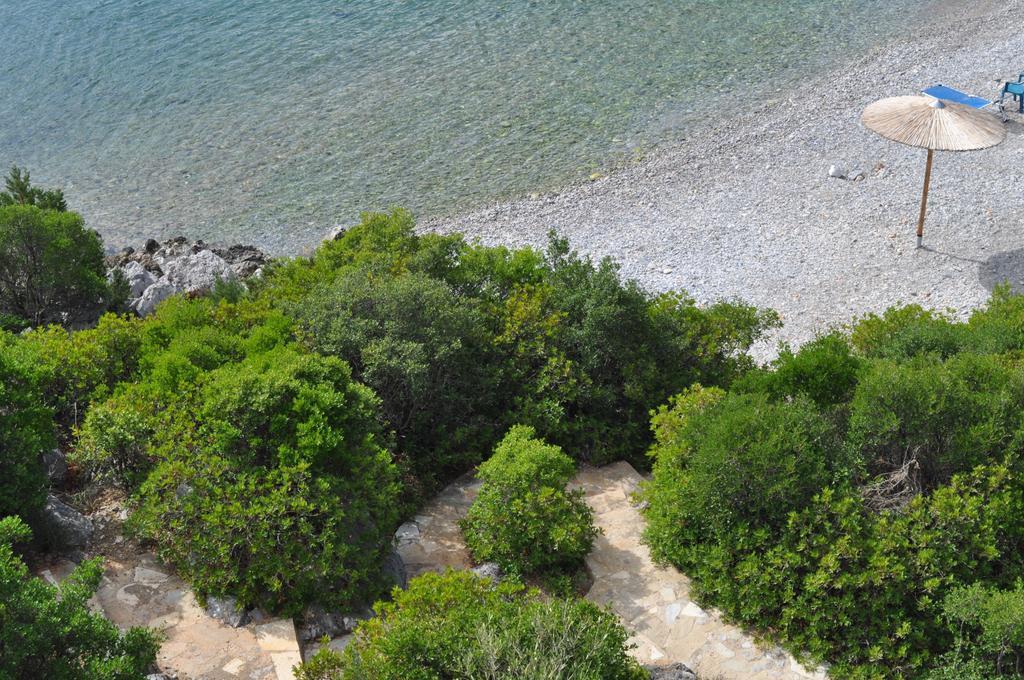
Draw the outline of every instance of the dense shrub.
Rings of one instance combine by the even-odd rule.
[[[849,340],[840,334],[833,332],[806,343],[795,353],[785,347],[769,368],[749,371],[732,386],[733,391],[748,392],[762,392],[776,399],[805,395],[824,408],[849,402],[857,383],[864,361],[852,353]]]
[[[956,678],[979,679],[1008,674],[1019,676],[1024,669],[1024,583],[1018,582],[1013,589],[1000,590],[977,583],[956,589],[949,593],[943,602],[943,614],[955,639],[955,645],[942,666],[928,675],[928,680],[943,680]]]
[[[12,550],[12,543],[28,540],[28,528],[15,517],[0,519],[0,662],[0,679],[45,678],[49,680],[140,680],[155,661],[158,644],[155,634],[146,629],[132,628],[123,632],[102,616],[91,612],[87,602],[101,582],[102,570],[99,558],[84,562],[56,588],[30,576],[26,567]]]
[[[143,479],[155,460],[149,446],[154,433],[172,427],[172,408],[193,393],[217,368],[292,342],[292,321],[258,305],[221,303],[206,299],[191,300],[175,297],[162,304],[154,315],[141,322],[129,322],[109,315],[102,318],[97,328],[68,335],[55,328],[27,335],[28,345],[41,345],[43,350],[37,353],[73,367],[80,361],[88,362],[86,367],[67,370],[54,366],[56,403],[76,404],[75,414],[85,411],[76,405],[95,402],[76,430],[77,438],[68,456],[90,477],[109,478],[131,490]],[[60,380],[65,373],[76,379]],[[124,382],[125,378],[136,378],[136,382]]]
[[[109,292],[105,276],[102,243],[97,233],[86,229],[80,216],[74,213],[46,210],[30,205],[0,206],[0,313],[36,325],[49,321],[65,323],[82,318],[91,318],[107,304]]]
[[[567,491],[565,487],[575,472],[575,463],[557,447],[534,438],[534,429],[519,425],[511,429],[496,448],[493,456],[479,467],[478,475],[483,481],[479,494],[461,523],[468,547],[478,562],[496,561],[506,572],[522,575],[533,575],[571,570],[579,567],[590,550],[597,531],[593,523],[593,513],[584,500],[582,490]]]
[[[648,676],[627,653],[627,635],[615,616],[584,600],[540,599],[537,593],[508,582],[498,585],[467,572],[449,572],[443,575],[428,573],[412,581],[407,591],[394,591],[394,601],[376,604],[377,617],[360,624],[354,639],[341,655],[328,650],[321,652],[299,670],[299,680],[453,680],[457,678],[561,680],[641,680]]]
[[[124,388],[115,396],[94,406],[89,410],[82,426],[77,432],[77,439],[69,457],[87,478],[98,480],[108,479],[125,488],[132,489],[138,484],[154,462],[149,450],[149,444],[161,424],[162,416],[172,401],[149,384],[145,383]]]
[[[42,462],[42,455],[55,446],[52,411],[43,404],[42,395],[45,375],[17,346],[17,339],[0,331],[0,516],[30,513],[44,504],[48,484]]]
[[[500,395],[495,368],[496,360],[487,321],[478,300],[460,298],[448,284],[421,273],[407,273],[380,279],[371,271],[352,269],[294,310],[305,326],[317,351],[345,359],[362,382],[373,388],[381,400],[383,416],[393,428],[398,449],[407,457],[417,479],[448,478],[465,470],[479,460],[479,449],[493,441]]]
[[[73,332],[56,325],[34,329],[22,336],[22,348],[46,373],[45,403],[54,409],[62,434],[67,434],[81,423],[90,404],[108,397],[115,386],[134,377],[138,368],[141,344],[141,325],[139,320],[107,314],[100,318],[96,327]]]
[[[675,533],[675,539],[662,538],[670,543],[691,544],[727,538],[735,528],[753,523],[773,530],[783,525],[789,512],[802,507],[830,480],[843,463],[835,454],[837,436],[812,402],[804,399],[776,403],[759,394],[731,394],[719,397],[696,388],[674,403],[673,412],[664,410],[655,416],[655,426],[672,452],[664,458],[658,457],[654,484],[653,497],[658,499],[658,515],[648,518],[653,534]],[[664,525],[654,518],[665,518]]]
[[[785,350],[770,368],[750,371],[725,390],[693,387],[654,413],[654,475],[643,491],[648,502],[646,536],[655,558],[675,564],[692,576],[695,593],[740,622],[784,643],[811,662],[830,662],[833,678],[986,678],[1016,673],[1015,603],[1017,582],[1024,578],[1024,484],[1019,478],[1024,419],[1024,367],[1021,356],[1024,304],[1021,297],[1000,289],[986,309],[976,312],[966,323],[916,307],[896,308],[858,322],[849,341],[834,332],[793,353]],[[976,594],[992,594],[990,610]]]
[[[851,403],[848,441],[852,451],[859,459],[867,480],[896,474],[910,491],[928,490],[946,482],[953,474],[1001,457],[1016,436],[1024,409],[1024,372],[994,356],[963,354],[944,362],[922,357],[903,364],[884,361],[873,363],[861,379]]]
[[[739,304],[723,303],[703,309],[681,294],[652,295],[621,276],[611,259],[596,263],[571,251],[563,239],[553,238],[546,254],[528,248],[513,251],[468,244],[460,236],[416,235],[408,212],[370,214],[338,240],[323,244],[312,258],[300,258],[271,266],[254,288],[261,298],[297,317],[315,349],[341,357],[351,364],[355,378],[373,387],[382,398],[389,426],[396,434],[396,452],[426,490],[478,462],[509,426],[520,422],[535,427],[539,435],[579,457],[598,463],[625,458],[641,463],[650,438],[647,426],[648,411],[691,383],[726,384],[752,365],[743,352],[778,320],[774,314]]]
[[[958,323],[950,314],[926,310],[917,305],[890,308],[881,315],[870,314],[858,321],[852,328],[851,339],[856,350],[867,357],[892,359],[901,361],[927,354],[948,358],[959,353],[990,354],[1002,354],[1024,350],[1024,296],[1014,293],[1008,284],[995,286],[987,306],[973,311],[967,323]]]
[[[881,316],[874,314],[866,315],[855,324],[851,333],[851,342],[860,353],[867,357],[897,360],[906,360],[916,356],[934,354],[942,358],[947,358],[964,350],[969,344],[965,328],[944,314],[925,309],[917,305],[888,308]]]
[[[139,533],[155,541],[162,558],[173,564],[201,595],[235,595],[245,607],[253,605],[293,613],[313,600],[340,607],[375,595],[384,587],[379,567],[387,553],[398,516],[396,475],[388,453],[380,447],[375,397],[366,387],[353,383],[344,363],[282,347],[209,372],[191,397],[172,407],[172,414],[150,443],[157,465],[140,488],[138,510],[131,520]]]

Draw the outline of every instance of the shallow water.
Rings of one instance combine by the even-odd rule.
[[[254,242],[276,252],[295,251],[316,242],[331,225],[354,221],[361,210],[403,205],[424,216],[448,213],[502,198],[554,187],[631,160],[660,143],[678,141],[695,122],[767,96],[861,52],[912,21],[926,0],[548,0],[544,1],[440,0],[21,0],[0,23],[0,165],[28,165],[38,183],[64,185],[70,201],[113,247],[181,233],[206,239]]]

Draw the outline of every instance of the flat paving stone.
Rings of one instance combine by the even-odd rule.
[[[689,579],[675,569],[656,566],[641,539],[645,521],[631,500],[644,478],[628,464],[622,462],[599,468],[582,467],[570,486],[583,489],[601,532],[586,563],[594,579],[586,598],[602,606],[609,605],[631,633],[632,654],[644,664],[669,665],[680,661],[708,677],[727,680],[825,680],[824,672],[808,671],[781,650],[760,648],[749,636],[723,620],[718,612],[706,610],[691,600]],[[467,569],[473,565],[457,522],[465,516],[481,485],[472,475],[465,475],[451,484],[398,532],[398,548],[411,578],[429,571],[441,572],[448,568]]]
[[[809,672],[788,655],[775,650],[763,650],[739,629],[723,621],[719,613],[705,610],[689,599],[690,580],[676,569],[655,566],[642,539],[644,519],[630,499],[644,478],[627,463],[621,462],[600,468],[582,468],[573,481],[573,487],[584,489],[587,501],[595,512],[595,523],[603,531],[586,563],[596,579],[586,597],[598,604],[611,607],[627,626],[637,647],[632,653],[643,663],[664,664],[682,662],[708,677],[719,677],[725,680],[790,680],[825,679],[825,674],[819,671]]]

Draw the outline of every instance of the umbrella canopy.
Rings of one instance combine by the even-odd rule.
[[[917,246],[921,247],[927,204],[934,150],[963,151],[983,149],[1000,143],[1006,138],[1006,131],[1001,121],[993,114],[964,105],[924,96],[899,96],[880,100],[868,106],[862,114],[862,122],[869,129],[890,140],[928,150],[922,198],[917,230]]]
[[[999,144],[1006,136],[1006,129],[996,115],[964,105],[923,96],[900,96],[880,100],[868,106],[863,113],[862,121],[865,126],[887,139],[912,146],[935,150],[954,151],[978,150]]]

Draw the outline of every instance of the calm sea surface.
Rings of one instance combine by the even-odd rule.
[[[926,0],[347,0],[0,0],[0,166],[27,165],[38,182],[64,186],[71,202],[113,247],[180,233],[209,240],[242,240],[287,253],[316,242],[331,225],[353,221],[362,210],[406,205],[420,215],[438,215],[569,182],[629,161],[658,144],[678,140],[704,115],[721,115],[857,55],[914,20]]]

